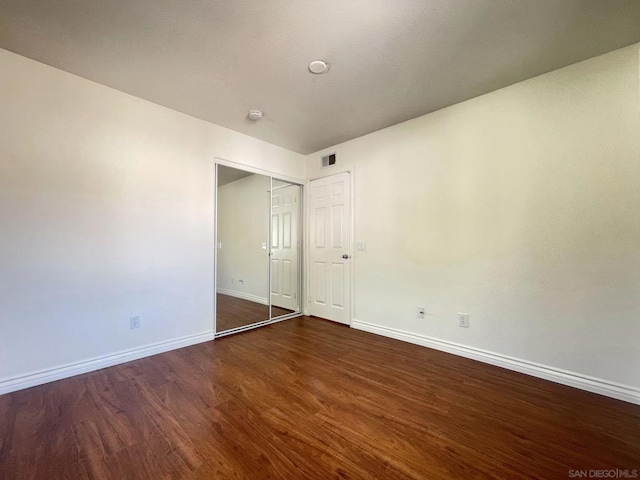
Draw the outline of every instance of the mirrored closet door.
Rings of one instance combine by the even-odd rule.
[[[217,164],[216,225],[216,335],[224,335],[271,323],[300,313],[301,299],[301,186],[256,173]]]

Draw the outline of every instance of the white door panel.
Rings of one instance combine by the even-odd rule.
[[[272,210],[271,273],[272,277],[271,284],[271,302],[273,306],[295,311],[299,310],[299,300],[297,292],[299,283],[298,270],[299,247],[298,230],[298,218],[299,204],[298,200],[300,188],[297,184],[272,190]]]
[[[350,173],[343,173],[336,175],[310,181],[310,267],[310,314],[343,323],[350,324],[350,278],[351,230]]]

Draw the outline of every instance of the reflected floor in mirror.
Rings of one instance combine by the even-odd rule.
[[[217,294],[217,303],[216,332],[221,332],[269,319],[269,306],[223,294]],[[272,308],[273,317],[294,313],[292,310],[282,308],[274,306]]]

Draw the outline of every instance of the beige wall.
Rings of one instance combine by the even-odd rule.
[[[298,178],[304,175],[303,156],[266,143],[150,103],[0,49],[0,392],[8,390],[9,379],[149,345],[213,331],[214,273],[214,156]],[[141,315],[141,329],[129,330],[129,316]]]
[[[333,169],[355,169],[355,241],[367,241],[367,252],[355,252],[355,320],[366,322],[635,387],[640,387],[640,113],[638,44],[541,76],[307,156],[307,178],[320,175],[320,155],[337,151],[339,166]],[[469,312],[471,326],[468,330],[457,326],[457,312]],[[416,318],[416,306],[425,306],[429,314],[425,320]]]

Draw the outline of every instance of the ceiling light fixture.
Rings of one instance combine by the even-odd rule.
[[[248,114],[249,119],[253,120],[254,121],[260,120],[263,116],[263,112],[259,110],[250,110]]]
[[[317,60],[311,62],[308,67],[309,71],[314,74],[321,74],[326,73],[329,69],[329,64],[326,62],[321,60]]]

